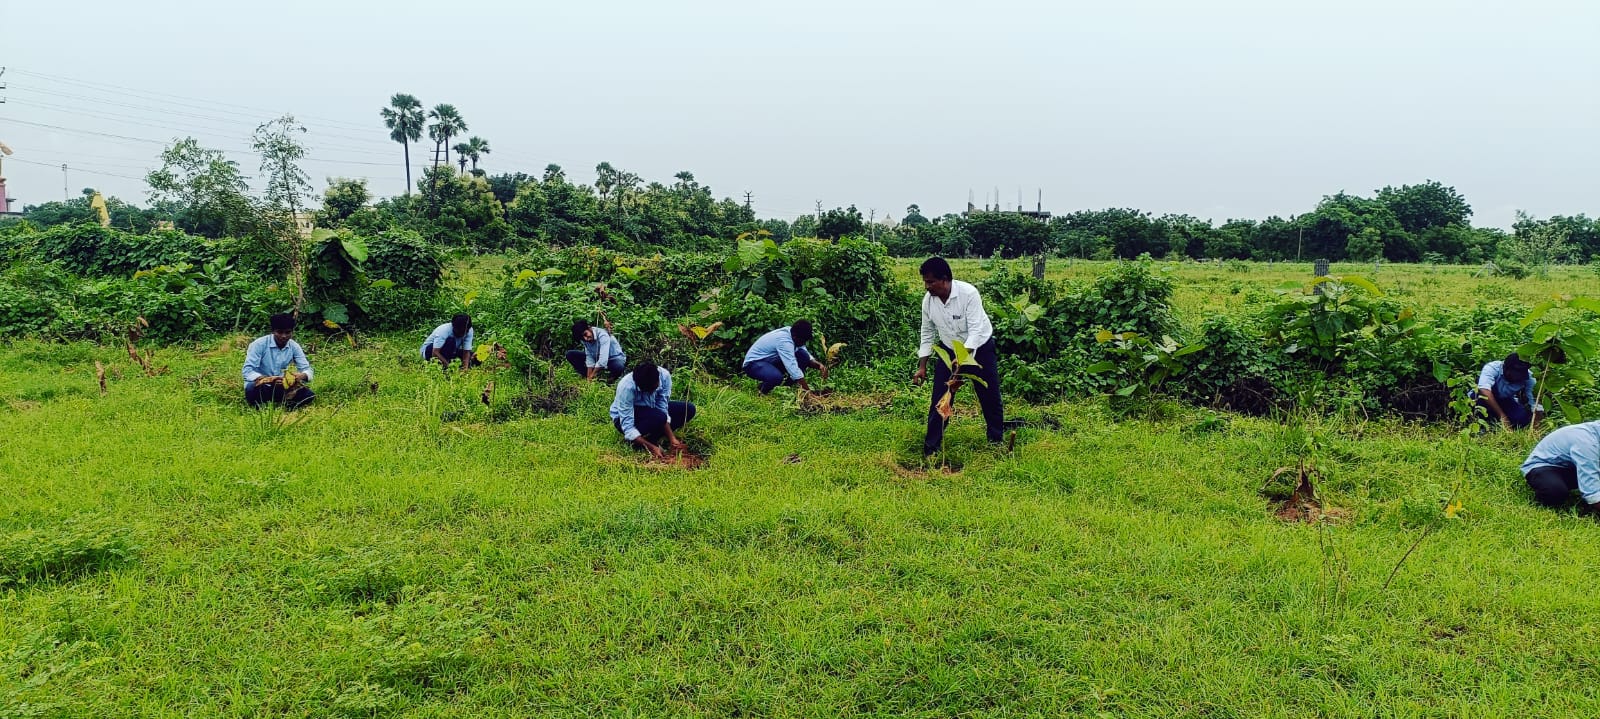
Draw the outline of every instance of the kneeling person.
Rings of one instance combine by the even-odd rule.
[[[1537,501],[1546,507],[1559,507],[1569,502],[1574,489],[1579,493],[1584,506],[1592,511],[1600,511],[1600,420],[1560,428],[1551,433],[1539,442],[1521,466],[1521,470]]]
[[[470,316],[466,314],[456,314],[450,322],[440,325],[429,336],[421,348],[421,356],[425,362],[437,361],[446,369],[452,360],[459,360],[463,370],[470,368],[476,358],[472,351],[474,333]]]
[[[828,370],[826,366],[812,358],[804,346],[813,338],[813,324],[807,320],[799,320],[791,326],[775,329],[763,335],[748,349],[743,366],[746,375],[758,381],[760,394],[769,394],[777,385],[794,383],[809,392],[810,388],[805,378],[803,368],[814,368],[818,370],[822,379],[827,380]]]
[[[626,372],[626,357],[619,342],[607,329],[590,326],[586,320],[581,319],[574,322],[572,329],[573,339],[582,345],[583,349],[569,350],[566,354],[566,359],[578,374],[588,380],[596,379],[600,370],[604,369],[613,381],[619,378]]]
[[[248,347],[242,371],[245,399],[249,407],[256,408],[264,404],[282,404],[291,409],[309,404],[315,397],[309,386],[313,370],[302,348],[293,338],[296,322],[292,315],[280,313],[270,317],[271,334],[255,339]],[[298,370],[293,375],[286,375],[285,371],[292,362]],[[291,376],[294,382],[286,381]]]
[[[687,447],[675,434],[675,429],[680,429],[696,415],[696,408],[692,403],[670,400],[671,374],[648,360],[636,366],[633,371],[619,380],[610,412],[614,425],[626,440],[648,451],[657,459],[665,458],[666,454],[659,444],[664,439],[673,450],[680,451]]]
[[[1530,372],[1531,365],[1516,353],[1511,353],[1504,361],[1491,361],[1482,368],[1478,382],[1476,403],[1481,415],[1496,421],[1507,428],[1520,429],[1538,424],[1543,418],[1543,409],[1535,400],[1534,388],[1536,383]]]

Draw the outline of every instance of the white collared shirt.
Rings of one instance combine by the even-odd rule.
[[[950,347],[954,341],[961,341],[970,351],[975,351],[992,339],[993,327],[985,311],[979,291],[971,284],[953,279],[949,299],[943,302],[930,294],[925,294],[922,303],[922,319],[918,358],[931,356],[935,341]]]

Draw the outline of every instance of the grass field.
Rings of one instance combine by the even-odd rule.
[[[1281,522],[1257,490],[1276,467],[1294,462],[1281,428],[1267,421],[1172,408],[1159,421],[1119,421],[1097,401],[1012,410],[1043,429],[1022,430],[1014,454],[987,448],[967,394],[950,439],[959,474],[930,474],[904,469],[919,442],[924,398],[908,389],[885,407],[843,415],[801,416],[784,390],[762,399],[747,384],[695,384],[700,415],[687,434],[711,459],[700,471],[651,468],[623,445],[605,417],[609,389],[587,386],[565,414],[506,417],[513,381],[500,376],[493,411],[478,402],[487,374],[446,377],[414,360],[420,335],[315,347],[317,405],[301,413],[247,412],[240,401],[240,338],[155,353],[166,374],[146,378],[121,349],[18,341],[0,353],[0,717],[249,716],[793,716],[1472,717],[1600,715],[1596,521],[1533,507],[1516,469],[1534,438],[1500,434],[1467,443],[1447,428],[1339,420],[1320,426],[1324,500],[1344,516],[1316,526]],[[1179,266],[1179,297],[1187,313],[1229,304],[1214,288],[1236,280],[1267,289],[1300,270]],[[1425,292],[1425,268],[1382,268],[1380,281],[1417,284],[1416,296],[1443,304],[1508,287],[1526,302],[1564,284],[1483,283],[1450,274]],[[1452,490],[1465,508],[1454,519],[1438,518]],[[104,397],[95,381],[96,360],[112,368]],[[1430,525],[1431,531],[1383,588],[1397,562]],[[1081,263],[1051,269],[1062,277],[1087,271]]]

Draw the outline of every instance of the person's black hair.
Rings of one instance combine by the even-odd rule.
[[[584,333],[591,328],[589,324],[585,319],[579,319],[573,322],[571,333],[574,341],[582,342]]]
[[[293,331],[296,327],[296,320],[292,314],[286,313],[279,313],[271,316],[269,322],[270,326],[273,331]]]
[[[1529,377],[1531,364],[1521,358],[1518,353],[1513,352],[1504,359],[1502,370],[1502,376],[1508,381],[1514,384],[1524,383]]]
[[[952,270],[948,262],[942,257],[935,256],[927,259],[920,265],[919,274],[923,277],[938,280],[953,280]]]
[[[632,373],[635,385],[640,391],[648,393],[655,392],[660,386],[660,371],[653,361],[645,360],[636,365]]]
[[[462,337],[472,328],[472,322],[470,316],[464,313],[453,315],[451,323],[455,336]]]
[[[813,337],[813,323],[808,320],[802,319],[793,323],[790,329],[792,342],[798,347],[807,344]]]

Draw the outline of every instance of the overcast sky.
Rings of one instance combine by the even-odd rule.
[[[244,150],[254,125],[290,111],[307,123],[313,154],[306,167],[320,189],[328,176],[366,177],[378,196],[403,192],[403,162],[377,114],[394,91],[411,92],[428,105],[452,102],[492,148],[484,169],[536,173],[552,161],[586,183],[601,160],[663,182],[686,169],[722,197],[751,192],[759,215],[785,217],[846,204],[899,217],[912,202],[931,215],[963,210],[970,191],[980,206],[997,188],[1004,204],[1043,202],[1053,212],[1120,206],[1222,219],[1306,212],[1325,194],[1436,179],[1459,188],[1475,208],[1477,224],[1506,226],[1518,208],[1542,215],[1600,211],[1600,3],[1592,0],[1123,0],[1032,2],[817,0],[810,2],[381,2],[281,0],[273,3],[0,0],[0,82],[0,138],[17,152],[2,165],[18,205],[62,198],[64,162],[71,195],[88,186],[143,202],[143,177],[166,141],[186,134],[223,149]],[[257,161],[241,151],[235,155],[253,175]]]

